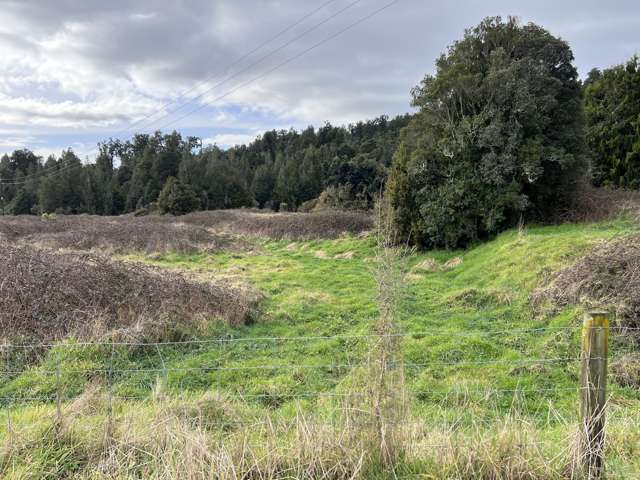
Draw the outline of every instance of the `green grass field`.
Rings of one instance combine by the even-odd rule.
[[[20,355],[43,356],[23,373],[7,375],[0,387],[0,397],[29,399],[4,408],[0,433],[4,438],[0,469],[4,478],[164,478],[188,460],[184,478],[209,478],[203,473],[221,467],[220,449],[235,449],[252,441],[259,445],[246,466],[229,453],[228,469],[210,478],[269,478],[265,472],[280,478],[350,478],[327,465],[346,463],[317,432],[301,440],[300,424],[342,425],[344,400],[352,400],[366,366],[372,338],[366,337],[378,316],[375,279],[376,245],[374,237],[346,237],[335,240],[289,242],[250,238],[248,251],[211,254],[128,255],[119,258],[182,271],[200,278],[222,278],[256,288],[264,295],[261,312],[250,326],[228,327],[211,321],[196,332],[199,343],[137,346],[65,344],[43,352],[6,353],[5,365],[20,365]],[[407,257],[406,289],[399,307],[398,318],[409,412],[406,418],[408,445],[394,472],[399,478],[562,478],[577,423],[581,308],[533,311],[528,296],[554,272],[572,263],[598,242],[637,230],[635,223],[622,219],[598,224],[537,227],[503,233],[496,239],[466,251],[413,253]],[[608,468],[611,478],[640,478],[640,391],[610,383]],[[483,438],[490,444],[484,453],[453,453],[430,445],[453,445],[458,439],[466,450],[472,444],[479,449]],[[356,476],[394,478],[390,470],[361,463]],[[420,268],[433,258],[440,265],[458,256],[463,262],[451,269]],[[618,359],[630,346],[613,335],[610,356]],[[326,453],[325,459],[292,446],[307,442]],[[321,471],[301,467],[300,457],[323,464]],[[163,424],[185,420],[178,428],[172,423],[173,444],[165,436]],[[180,428],[189,430],[194,445],[185,446]],[[164,439],[165,447],[150,444],[146,434]],[[281,453],[277,461],[265,459],[268,448]],[[61,397],[61,416],[57,414],[56,396]],[[123,467],[122,458],[138,460]],[[280,444],[267,447],[266,437]],[[490,476],[493,467],[504,476]],[[512,452],[522,442],[519,457]],[[211,457],[199,452],[198,448],[208,449]],[[118,456],[118,468],[108,462]]]

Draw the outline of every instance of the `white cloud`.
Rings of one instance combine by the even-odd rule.
[[[253,133],[225,133],[217,134],[212,137],[202,139],[203,145],[216,145],[225,148],[240,145],[245,145],[256,139],[259,134],[257,132]]]
[[[96,140],[113,135],[128,136],[132,131],[121,131],[131,122],[143,119],[189,90],[187,97],[192,99],[207,87],[193,88],[209,77],[208,87],[244,68],[353,1],[337,0],[227,71],[226,67],[323,3],[288,0],[196,0],[181,3],[168,0],[85,0],[81,2],[52,2],[48,0],[3,0],[0,12],[0,124],[20,131],[14,138],[29,139],[35,147],[45,131],[50,145],[52,132],[67,138],[79,130],[95,132]],[[640,9],[634,0],[622,0],[613,7],[598,0],[551,1],[495,0],[488,2],[403,0],[335,39],[253,83],[234,89],[389,2],[386,0],[364,0],[331,21],[228,82],[222,84],[175,115],[152,122],[142,120],[135,130],[154,129],[206,102],[214,104],[170,126],[201,131],[222,146],[253,140],[253,134],[280,125],[318,125],[325,121],[341,124],[385,113],[391,115],[409,110],[409,90],[433,67],[436,56],[484,16],[516,14],[524,21],[536,21],[572,43],[581,72],[619,62],[638,49],[637,32],[640,27]],[[221,127],[249,133],[220,133]]]
[[[32,136],[7,136],[0,139],[0,149],[7,150],[19,149],[33,146],[33,144],[38,142],[37,138]]]

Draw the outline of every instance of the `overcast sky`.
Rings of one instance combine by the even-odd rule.
[[[605,67],[622,62],[640,51],[640,4],[639,0],[514,1],[400,0],[381,11],[389,0],[0,0],[0,154],[25,146],[44,155],[70,147],[83,157],[94,158],[97,141],[113,136],[128,138],[135,132],[177,129],[185,134],[196,135],[221,146],[245,143],[267,129],[319,125],[326,121],[342,124],[383,114],[393,115],[409,111],[409,90],[434,68],[434,59],[467,29],[488,15],[516,15],[524,22],[539,23],[571,44],[582,77],[593,67]],[[354,24],[358,24],[325,43],[319,43]]]

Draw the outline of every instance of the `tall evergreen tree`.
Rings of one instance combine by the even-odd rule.
[[[569,199],[578,177],[585,169],[587,161],[581,89],[571,50],[566,43],[535,24],[521,25],[512,17],[505,22],[497,17],[486,19],[449,48],[437,61],[437,75],[426,77],[413,92],[413,105],[421,109],[404,132],[400,146],[395,156],[387,191],[396,213],[396,224],[401,235],[427,247],[459,247],[492,235],[515,224],[522,215],[538,218]]]
[[[594,69],[585,83],[586,109],[589,145],[593,155],[593,180],[596,185],[610,185],[637,189],[640,188],[640,59],[635,55],[626,64],[607,69],[603,72]]]

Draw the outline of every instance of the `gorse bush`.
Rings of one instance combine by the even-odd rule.
[[[581,89],[571,50],[567,44],[535,24],[521,25],[513,18],[504,21],[497,17],[486,19],[451,46],[437,61],[436,76],[427,76],[413,91],[413,105],[421,109],[403,132],[400,144],[394,158],[387,191],[395,211],[397,229],[401,236],[425,247],[459,247],[490,236],[517,223],[521,216],[541,217],[568,200],[578,177],[585,169],[587,162]]]

